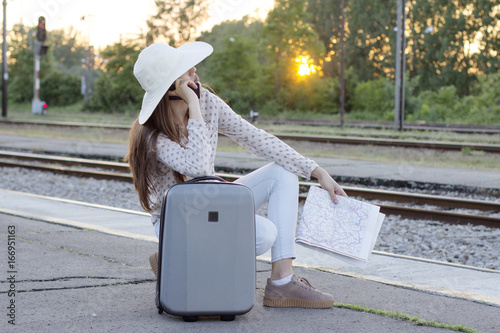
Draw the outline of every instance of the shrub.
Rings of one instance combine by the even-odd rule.
[[[460,115],[460,120],[465,123],[486,124],[496,124],[500,123],[500,74],[496,73],[496,74],[483,75],[478,77],[478,81],[473,88],[474,94],[461,99],[458,108]]]
[[[69,74],[65,74],[59,71],[51,71],[50,73],[42,78],[40,83],[41,89],[39,98],[45,101],[51,106],[64,106],[73,104],[82,99],[80,87],[81,82],[80,77]]]
[[[85,103],[84,110],[93,112],[94,111],[109,113],[125,113],[134,110],[139,111],[140,109],[142,98],[144,94],[139,84],[134,82],[126,81],[121,82],[117,80],[113,80],[109,75],[103,74],[97,81],[95,88],[95,92],[90,100]]]
[[[388,78],[380,78],[375,80],[362,82],[355,87],[353,101],[353,110],[357,113],[368,113],[367,118],[373,119],[379,118],[379,120],[383,118],[385,119],[387,114],[393,113],[394,107],[394,85]]]
[[[452,86],[443,87],[436,91],[423,91],[416,99],[416,109],[414,113],[408,120],[423,120],[429,122],[463,123],[476,124],[496,124],[500,123],[500,74],[491,74],[487,76],[483,75],[478,77],[478,81],[471,90],[475,93],[471,95],[459,98],[456,88]]]
[[[449,118],[456,117],[458,108],[458,98],[456,94],[456,88],[452,86],[441,87],[438,91],[424,91],[417,97],[421,108],[414,113],[414,120],[423,120],[431,122],[444,122]]]

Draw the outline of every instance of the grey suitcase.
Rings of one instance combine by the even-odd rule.
[[[227,182],[218,177],[209,176],[198,178],[172,186],[164,196],[160,229],[158,260],[158,275],[156,293],[156,304],[160,314],[164,311],[170,314],[182,316],[185,321],[196,321],[199,316],[220,316],[220,320],[233,321],[236,315],[240,315],[250,311],[254,304],[256,281],[255,254],[255,216],[253,195],[250,189],[243,185]]]

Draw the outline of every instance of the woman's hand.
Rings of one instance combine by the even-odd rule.
[[[311,176],[317,178],[321,186],[324,190],[328,191],[333,201],[336,205],[338,202],[337,195],[343,196],[347,197],[347,195],[340,185],[330,176],[326,170],[320,167],[318,167],[312,171]]]
[[[188,105],[189,114],[189,118],[198,120],[203,122],[203,118],[201,113],[200,102],[197,95],[190,87],[197,88],[196,82],[186,79],[180,78],[175,81],[175,85],[176,89],[173,91],[168,91],[169,95],[178,96],[182,98],[184,102]],[[183,119],[184,115],[180,118]]]
[[[199,103],[198,97],[191,87],[195,89],[198,87],[195,82],[190,80],[184,79],[178,79],[174,82],[175,84],[175,91],[168,91],[169,95],[181,97],[188,105],[195,103]]]

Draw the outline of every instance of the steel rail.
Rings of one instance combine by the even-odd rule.
[[[368,200],[389,201],[403,203],[412,203],[418,205],[427,205],[438,206],[444,209],[451,209],[455,208],[464,209],[477,210],[489,212],[500,212],[500,202],[481,200],[466,199],[447,196],[441,196],[416,193],[412,193],[375,189],[347,186],[342,186],[343,188],[349,196],[359,197]],[[221,173],[220,176],[228,180],[232,181],[236,180],[239,176],[225,173]],[[303,186],[305,191],[311,186],[320,184],[313,182],[299,182],[299,185]]]
[[[427,209],[415,207],[399,206],[382,203],[377,205],[381,207],[381,212],[385,214],[393,214],[411,218],[437,220],[448,223],[462,224],[466,223],[477,224],[500,228],[500,218],[483,215],[468,214],[446,211],[448,209],[456,208],[480,210],[488,212],[500,212],[500,202],[464,199],[449,197],[373,189],[360,188],[345,186],[344,188],[349,195],[366,199],[373,200],[411,203],[417,205],[430,205],[440,207],[436,209]],[[132,178],[127,164],[123,163],[99,161],[95,160],[75,159],[63,157],[8,152],[0,152],[0,166],[19,167],[81,177],[90,177],[98,179],[132,182]],[[118,172],[99,171],[57,166],[41,163],[59,163],[74,166],[97,167],[104,170],[110,169]],[[216,174],[230,181],[237,179],[238,175],[223,173]],[[300,182],[299,184],[307,190],[311,186],[319,184],[311,182]],[[22,159],[23,161],[13,161],[11,158]],[[30,158],[39,164],[29,163]],[[301,194],[300,199],[305,200],[306,196]]]
[[[443,196],[415,193],[402,192],[386,190],[363,188],[347,186],[343,186],[343,189],[351,196],[357,196],[368,200],[391,201],[395,201],[403,203],[411,203],[419,205],[430,205],[443,207],[448,209],[453,208],[500,212],[500,202],[482,200],[466,199],[447,196]]]
[[[439,131],[453,132],[465,134],[487,134],[489,135],[500,134],[500,126],[490,125],[475,125],[447,124],[405,123],[403,130],[406,131],[434,131],[441,132]],[[317,126],[340,127],[340,122],[334,122],[311,120],[305,120],[285,119],[283,120],[275,120],[270,122],[277,125],[294,125]],[[377,121],[379,122],[357,121],[349,121],[349,123],[345,126],[352,128],[373,129],[377,130],[390,129],[394,129],[394,124],[391,122]]]
[[[51,155],[20,152],[0,150],[0,158],[5,159],[14,159],[26,161],[34,161],[42,163],[56,163],[61,165],[78,166],[93,168],[99,168],[121,172],[130,172],[128,164],[119,162],[113,162],[80,158],[68,157]]]
[[[11,161],[4,159],[0,159],[0,166],[9,167],[16,167],[47,172],[52,172],[58,174],[62,174],[72,176],[82,177],[89,178],[94,178],[100,180],[112,180],[132,182],[132,175],[128,173],[111,172],[90,170],[79,169],[70,167],[64,167],[51,165],[41,164],[34,164],[26,162],[19,162]]]
[[[443,150],[460,151],[466,149],[482,151],[493,153],[500,153],[500,144],[494,144],[469,143],[449,142],[444,142],[424,140],[410,140],[383,138],[369,137],[337,136],[313,135],[303,135],[280,133],[272,133],[277,137],[284,140],[307,141],[312,142],[338,144],[357,145],[390,146],[406,148],[432,149]],[[42,122],[5,120],[0,122],[1,123],[24,125],[37,125],[67,127],[93,127],[109,129],[127,130],[131,129],[129,125],[117,125],[89,123],[67,122]]]
[[[280,134],[273,134],[283,140],[290,140],[337,144],[362,145],[385,146],[391,146],[407,148],[435,149],[442,150],[447,150],[460,151],[464,149],[476,150],[495,153],[500,153],[500,145],[494,144],[459,143],[453,142],[445,142],[417,140],[409,140],[378,138],[364,138],[344,136],[329,136]]]

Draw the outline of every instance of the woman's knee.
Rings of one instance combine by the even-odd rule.
[[[256,256],[261,255],[268,251],[271,248],[275,241],[277,236],[277,229],[275,225],[269,220],[261,216],[256,216]]]
[[[298,176],[293,173],[289,171],[280,165],[275,163],[273,163],[269,165],[271,169],[275,179],[278,179],[289,184],[292,183],[297,183],[298,185]]]

